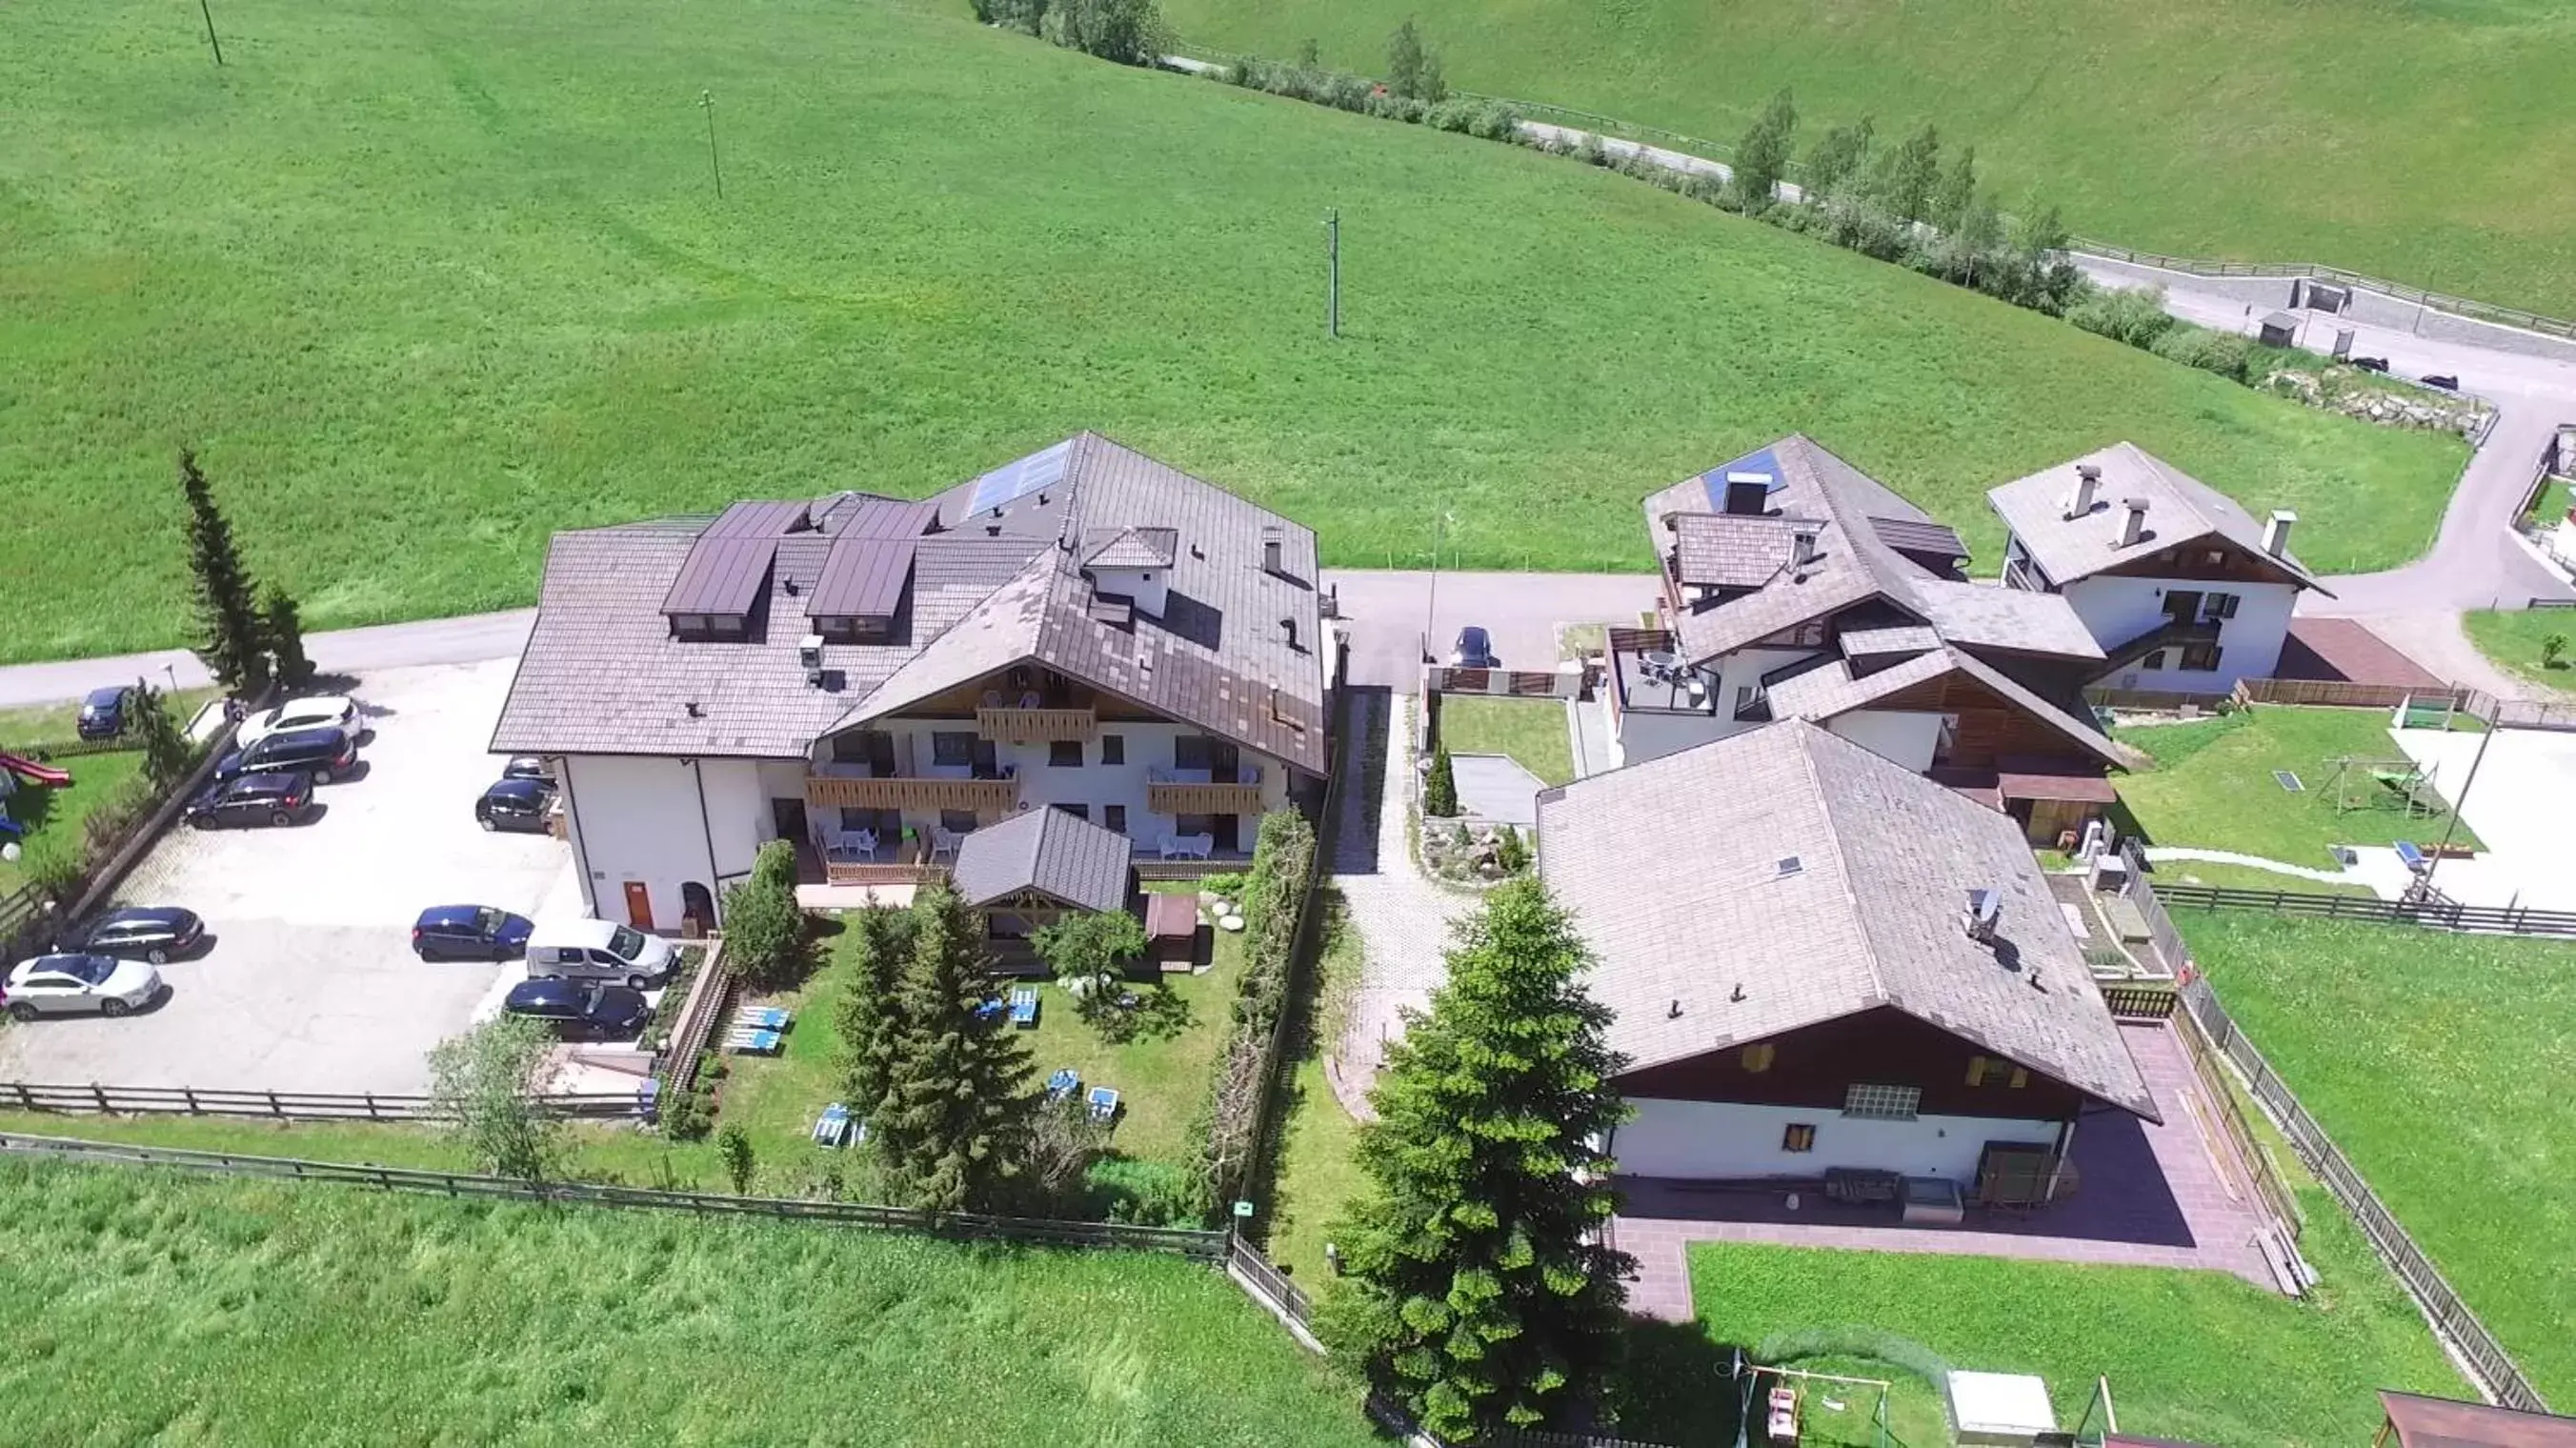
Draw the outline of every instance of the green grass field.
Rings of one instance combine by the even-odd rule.
[[[1348,995],[1362,970],[1361,941],[1344,918],[1338,892],[1327,894],[1328,922],[1313,997],[1298,1007],[1306,1015],[1290,1038],[1298,1052],[1288,1074],[1268,1204],[1267,1254],[1314,1294],[1327,1290],[1332,1277],[1323,1248],[1337,1219],[1365,1188],[1366,1179],[1355,1158],[1358,1122],[1343,1108],[1327,1076],[1324,1059],[1346,1024]]]
[[[1105,63],[970,23],[962,0],[748,0],[740,5],[240,0],[223,8],[227,67],[210,64],[191,14],[130,0],[15,15],[0,227],[0,478],[13,519],[0,541],[1,661],[177,642],[186,608],[172,454],[197,443],[254,570],[292,586],[316,629],[527,603],[550,530],[844,487],[924,493],[1091,426],[1290,512],[1319,529],[1333,564],[1424,563],[1435,515],[1453,514],[1441,561],[1464,567],[1644,568],[1636,499],[1674,478],[1803,428],[1962,528],[1991,567],[2000,547],[1984,488],[2126,437],[2248,501],[2301,512],[2303,558],[2325,570],[2394,565],[2425,546],[2464,455],[2459,442],[2320,415],[1951,287],[1556,158]],[[1341,208],[1345,337],[1323,337],[1322,216]],[[712,188],[701,90],[713,92],[725,196]]]
[[[322,1186],[208,1180],[15,1162],[0,1164],[0,1207],[13,1224],[12,1291],[0,1297],[0,1382],[14,1442],[697,1444],[861,1443],[967,1445],[1370,1444],[1356,1389],[1334,1379],[1221,1274],[1178,1258],[972,1246],[776,1223],[717,1223],[659,1214],[459,1203]]]
[[[2074,230],[2137,248],[2248,260],[2321,262],[2560,316],[2576,316],[2576,281],[2563,250],[2576,210],[2562,179],[2576,163],[2576,110],[2565,105],[2561,59],[2576,40],[2576,11],[2540,0],[2365,0],[2344,4],[1994,0],[1847,0],[1821,8],[1794,0],[1742,0],[1722,5],[1521,0],[1499,7],[1470,0],[1168,0],[1164,10],[1192,42],[1286,58],[1312,36],[1330,65],[1382,72],[1387,35],[1409,14],[1423,27],[1453,86],[1590,110],[1731,144],[1773,91],[1790,85],[1804,117],[1799,153],[1828,125],[1873,112],[1882,138],[1931,120],[1947,138],[1971,143],[2010,207],[2034,195],[2061,204]]]
[[[2471,640],[2489,660],[2510,673],[2556,692],[2576,691],[2576,615],[2562,610],[2473,611],[2463,615],[2463,625]],[[2552,636],[2562,639],[2562,657],[2554,666],[2543,661],[2543,643]]]
[[[2339,788],[2334,760],[2345,757],[2403,764],[2403,753],[2389,733],[2387,711],[2269,706],[2193,722],[2122,728],[2117,737],[2155,756],[2155,768],[2126,775],[2117,782],[2122,803],[2152,844],[2226,850],[2313,868],[2333,868],[2329,848],[2336,844],[2385,845],[2402,838],[2430,844],[2441,836],[2448,814],[2408,814],[2397,791],[2374,778],[2348,772]],[[2290,793],[2273,776],[2284,769],[2298,777],[2303,789]],[[2464,824],[2452,836],[2454,843],[2477,844]],[[2338,808],[2339,797],[2357,807]]]
[[[2254,913],[2181,911],[2174,916],[2227,1009],[2546,1397],[2576,1396],[2576,1343],[2564,1329],[2576,1319],[2576,1201],[2564,1187],[2576,1147],[2561,1088],[2576,1070],[2576,1042],[2565,1026],[2576,1014],[2576,945],[2552,941],[2484,938],[2333,922],[2292,922]]]
[[[2230,889],[2295,892],[2305,894],[2340,895],[2352,898],[2377,898],[2367,886],[2323,882],[2251,866],[2232,863],[2195,860],[2173,860],[2158,863],[2152,875],[2155,885],[2188,884]]]
[[[2319,1190],[2302,1192],[2311,1224],[2301,1246],[2322,1278],[2308,1302],[2290,1300],[2223,1273],[1732,1244],[1696,1244],[1689,1251],[1694,1300],[1707,1335],[1788,1365],[1894,1381],[1890,1414],[1900,1443],[1918,1447],[1949,1442],[1936,1388],[1896,1365],[1909,1357],[1958,1369],[2040,1374],[2063,1427],[2073,1428],[2098,1376],[2107,1377],[2122,1431],[2201,1443],[2331,1445],[2364,1442],[2380,1422],[2374,1389],[2394,1387],[2471,1397],[2398,1283],[2380,1267],[2348,1218]],[[1810,1407],[1820,1442],[1866,1444],[1864,1404],[1836,1389],[1851,1406],[1840,1418]]]
[[[1533,701],[1446,694],[1440,704],[1440,736],[1453,753],[1506,754],[1549,786],[1567,784],[1575,777],[1565,706],[1553,700]]]
[[[57,847],[78,849],[85,820],[108,798],[142,773],[145,755],[138,749],[75,756],[58,762],[72,775],[72,784],[58,788],[21,782],[0,805],[0,811],[19,826],[22,851]],[[0,896],[13,892],[25,882],[25,857],[17,861],[0,860]]]

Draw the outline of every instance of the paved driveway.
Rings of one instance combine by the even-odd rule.
[[[1324,581],[1336,591],[1342,616],[1351,621],[1350,682],[1390,688],[1403,693],[1418,693],[1421,679],[1418,649],[1425,633],[1444,660],[1461,627],[1472,624],[1488,628],[1498,661],[1507,669],[1553,671],[1558,664],[1557,626],[1566,623],[1605,623],[1634,627],[1642,611],[1655,607],[1659,585],[1654,574],[1518,574],[1458,572],[1424,572],[1327,569]]]
[[[1462,811],[1469,817],[1533,830],[1536,825],[1536,794],[1545,787],[1544,782],[1509,756],[1482,754],[1453,755],[1453,776]]]
[[[427,1049],[494,1007],[519,965],[421,963],[408,950],[409,923],[426,904],[472,901],[531,915],[577,906],[566,846],[550,837],[483,833],[471,817],[472,802],[498,771],[485,746],[511,675],[512,661],[385,671],[360,681],[375,738],[362,745],[360,777],[321,788],[322,816],[299,828],[171,832],[118,892],[126,902],[183,904],[205,916],[213,942],[195,957],[163,968],[172,989],[156,1009],[118,1021],[82,1017],[0,1030],[0,1080],[402,1094],[425,1088]]]
[[[2509,729],[2485,735],[2418,730],[2393,731],[2399,746],[2438,779],[2446,796],[2465,786],[2460,815],[2487,849],[2475,859],[2441,861],[2433,878],[2440,891],[2463,904],[2576,911],[2576,846],[2571,846],[2570,820],[2576,820],[2576,733]],[[2476,760],[2481,739],[2488,741],[2483,762]],[[2425,834],[2438,837],[2438,822],[2430,822]]]

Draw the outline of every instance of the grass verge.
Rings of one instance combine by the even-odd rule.
[[[2121,802],[2151,843],[2236,852],[2313,868],[2331,868],[2333,844],[2386,845],[2400,839],[2429,843],[2441,835],[2447,814],[2409,813],[2400,792],[2357,766],[2338,785],[2336,758],[2354,758],[2406,768],[2404,754],[2390,734],[2386,711],[2268,706],[2197,721],[2120,729],[2117,737],[2153,755],[2157,767],[2119,780]],[[2281,770],[2297,776],[2302,788],[2291,793],[2274,776]],[[2454,843],[2476,844],[2464,824],[2453,834]]]
[[[2462,615],[2464,628],[2479,651],[2502,670],[2556,693],[2576,692],[2576,613],[2560,610],[2473,611]],[[2547,661],[2543,647],[2552,638],[2558,639],[2563,656],[2554,664]]]
[[[1444,694],[1440,704],[1440,733],[1453,755],[1463,753],[1501,754],[1511,758],[1550,787],[1570,783],[1575,775],[1565,705],[1555,700],[1537,701]]]

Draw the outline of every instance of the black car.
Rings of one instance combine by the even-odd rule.
[[[505,778],[488,787],[475,806],[475,816],[483,829],[545,833],[548,829],[548,814],[552,799],[552,789],[544,779]]]
[[[2386,373],[2389,369],[2388,360],[2382,357],[2358,356],[2350,359],[2351,364],[2355,369],[2376,373]]]
[[[111,686],[93,690],[84,699],[76,720],[76,729],[80,739],[93,740],[113,738],[121,734],[125,727],[125,713],[132,686]]]
[[[526,918],[488,906],[452,905],[426,908],[417,919],[411,935],[412,948],[423,961],[442,959],[510,960],[523,956],[534,925]]]
[[[285,731],[264,737],[246,749],[232,751],[218,762],[213,777],[225,781],[253,773],[292,771],[307,773],[314,784],[329,784],[334,777],[345,776],[357,766],[357,754],[353,737],[337,726]]]
[[[2420,379],[2423,386],[2436,389],[2456,392],[2460,385],[2457,375],[2437,374],[2427,374]]]
[[[506,761],[502,774],[503,779],[523,779],[544,781],[551,786],[553,782],[552,771],[543,756],[513,756]]]
[[[129,907],[110,911],[93,921],[65,948],[95,954],[143,959],[157,966],[188,952],[203,939],[203,922],[194,912],[178,907]]]
[[[1500,667],[1499,659],[1493,654],[1489,632],[1481,626],[1468,625],[1460,630],[1452,656],[1453,667],[1491,669]]]
[[[192,826],[203,829],[229,825],[293,825],[308,816],[313,804],[310,777],[301,772],[250,773],[211,785],[188,804],[184,816]]]
[[[526,981],[512,988],[502,1005],[505,1013],[544,1020],[566,1039],[626,1039],[639,1035],[651,1014],[642,992],[623,986],[547,979]]]

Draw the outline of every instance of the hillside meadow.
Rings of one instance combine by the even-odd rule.
[[[855,1443],[976,1448],[1134,1448],[1173,1443],[1351,1448],[1374,1442],[1354,1386],[1334,1378],[1219,1272],[1172,1256],[977,1246],[792,1224],[707,1221],[665,1214],[457,1202],[318,1185],[213,1179],[0,1161],[0,1206],[12,1225],[10,1291],[0,1295],[0,1386],[12,1443],[605,1444]]]
[[[1631,570],[1648,564],[1636,499],[1780,434],[1803,429],[1963,528],[1991,568],[2001,544],[1984,488],[2126,437],[2261,508],[2298,509],[2304,558],[2326,571],[2394,565],[2425,545],[2464,454],[2458,442],[2315,414],[2013,308],[1559,159],[1109,64],[972,24],[962,7],[863,0],[560,0],[540,7],[493,0],[235,0],[218,8],[227,65],[212,64],[191,7],[104,0],[12,15],[10,125],[0,129],[0,504],[0,662],[177,643],[186,612],[173,455],[196,444],[256,571],[298,591],[308,627],[336,627],[526,604],[551,530],[852,487],[920,495],[1090,426],[1310,522],[1335,566],[1423,566],[1444,513],[1443,566]],[[1324,337],[1323,214],[1342,212],[1345,337]],[[724,192],[717,196],[702,95],[710,97]]]
[[[2576,108],[2567,104],[2565,60],[2576,40],[2576,9],[2542,0],[2351,0],[2330,4],[2229,0],[1884,0],[1577,3],[1573,0],[1165,0],[1178,33],[1200,46],[1286,57],[1314,37],[1327,64],[1379,74],[1389,33],[1409,15],[1425,30],[1453,86],[1583,109],[1731,144],[1774,90],[1790,86],[1808,121],[1799,151],[1828,125],[1871,114],[1882,137],[1931,121],[1951,142],[1970,142],[2010,206],[2035,198],[2060,204],[2075,231],[2139,249],[2242,260],[2321,262],[2560,317],[2576,316],[2576,194],[2564,180],[2576,166]]]

